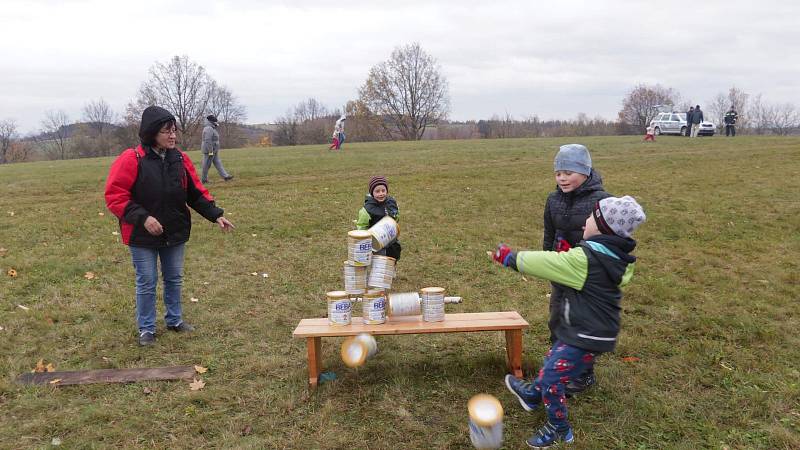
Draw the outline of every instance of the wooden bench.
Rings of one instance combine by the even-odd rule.
[[[508,366],[511,373],[518,377],[522,378],[522,331],[530,325],[515,311],[498,312],[466,313],[446,314],[443,322],[423,322],[420,316],[410,316],[390,317],[385,324],[371,325],[363,324],[361,317],[354,317],[351,324],[347,326],[331,326],[327,318],[302,319],[293,332],[294,338],[306,338],[308,357],[309,384],[312,389],[317,386],[322,369],[321,360],[321,337],[351,336],[361,333],[369,333],[373,335],[386,335],[489,331],[505,331]]]

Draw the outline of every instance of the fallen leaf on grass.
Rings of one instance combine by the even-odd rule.
[[[241,431],[241,435],[243,436],[247,436],[251,434],[252,432],[252,428],[250,425],[246,425]]]
[[[250,275],[255,276],[259,275],[258,274],[257,272],[251,272]]]
[[[144,387],[143,390],[143,394],[148,395],[152,393],[152,390],[148,387]]]
[[[261,273],[261,275],[263,278],[267,278],[270,276],[266,273]]]
[[[197,373],[200,374],[206,373],[208,370],[207,368],[199,365],[194,365],[194,368]]]
[[[45,360],[41,359],[37,362],[36,366],[33,371],[35,373],[54,372],[55,368],[53,364],[49,363],[45,366],[44,361]]]
[[[257,237],[257,234],[253,233],[252,236],[253,237]]]
[[[7,272],[8,276],[13,277],[17,277],[18,274],[16,270],[12,268],[10,268]]]
[[[529,280],[525,277],[523,276],[522,276],[522,280],[526,282]]]
[[[3,331],[4,329],[4,327],[2,326],[0,326],[0,331]]]
[[[98,215],[102,217],[102,216],[106,215],[102,212],[99,212]]]
[[[733,367],[732,367],[723,361],[721,361],[720,364],[720,366],[727,370],[732,371],[734,370]]]
[[[189,384],[191,392],[192,391],[197,391],[203,389],[205,385],[205,382],[200,379],[194,379],[192,380],[194,381]]]
[[[199,302],[199,299],[194,297],[191,297],[190,300],[190,302]]]
[[[112,231],[112,235],[117,236],[119,235],[119,232],[115,231]]]
[[[86,272],[84,276],[87,280],[91,280],[97,277],[96,276],[93,272]]]
[[[25,311],[29,311],[27,310],[31,309],[25,306],[20,304],[16,305],[21,309]]]
[[[54,437],[51,441],[51,445],[56,446],[60,446],[62,442],[60,438],[56,437]]]
[[[4,248],[0,247],[0,256],[4,256],[6,254],[7,250],[8,249]]]
[[[52,380],[48,383],[51,384],[57,384],[61,382],[63,380],[59,378],[56,379]]]
[[[13,211],[8,211],[8,212],[10,216],[14,216],[15,214],[15,212]]]
[[[623,356],[622,361],[631,363],[640,361],[640,358],[633,356],[627,356],[629,357],[624,357]]]
[[[207,282],[203,282],[203,285],[209,285],[210,283],[206,281]]]

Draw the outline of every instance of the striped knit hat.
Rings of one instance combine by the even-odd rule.
[[[388,193],[388,183],[387,179],[383,176],[374,176],[370,179],[369,184],[369,193],[371,196],[375,188],[379,185],[384,185],[386,188]]]

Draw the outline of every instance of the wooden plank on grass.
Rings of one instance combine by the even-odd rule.
[[[22,384],[34,384],[38,385],[49,384],[54,380],[61,380],[51,385],[69,385],[99,383],[126,383],[142,381],[172,380],[181,379],[191,379],[195,374],[194,366],[175,366],[169,367],[130,369],[109,369],[74,371],[63,371],[20,374],[16,381]]]

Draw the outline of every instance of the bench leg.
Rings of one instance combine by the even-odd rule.
[[[308,364],[309,376],[309,385],[310,389],[314,389],[318,386],[319,378],[322,369],[321,362],[321,337],[308,337],[307,340]]]
[[[508,367],[511,374],[518,378],[523,378],[522,365],[522,329],[505,330],[507,356],[508,360]]]

